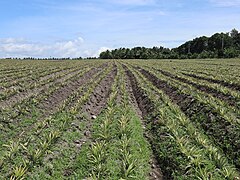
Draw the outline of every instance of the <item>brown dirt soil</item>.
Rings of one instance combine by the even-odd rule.
[[[133,106],[138,115],[142,121],[143,130],[144,129],[146,129],[146,122],[144,122],[144,116],[152,112],[152,103],[148,98],[148,97],[144,95],[143,91],[138,87],[137,81],[133,74],[128,70],[126,66],[123,65],[126,75],[127,73],[126,80],[126,88],[130,97],[132,106]],[[151,165],[151,171],[149,174],[149,179],[152,180],[161,180],[163,179],[163,175],[161,171],[161,169],[157,160],[155,156],[154,155],[154,150],[153,152],[153,156],[150,163]],[[145,130],[145,136],[149,141],[149,135]],[[150,140],[151,147],[152,145],[152,150],[154,149],[153,146],[153,145]]]
[[[159,69],[155,69],[164,75],[180,81],[184,83],[188,84],[206,93],[210,94],[215,97],[219,99],[228,103],[229,105],[238,107],[239,105],[237,103],[238,100],[234,97],[230,95],[227,95],[217,90],[207,86],[201,85],[198,84],[181,77],[179,77],[176,75],[174,75],[166,71],[161,70]]]
[[[81,87],[83,87],[80,93],[75,97],[73,101],[69,102],[65,107],[66,109],[70,110],[71,108],[77,101],[84,93],[85,92],[86,92],[88,88],[87,84],[90,82],[88,81]],[[99,77],[103,74],[105,70],[101,70],[103,71],[100,71],[91,77],[92,80],[93,76],[95,80],[99,79]]]
[[[83,133],[83,137],[74,141],[73,143],[76,148],[76,152],[80,152],[83,144],[84,144],[89,141],[91,141],[91,136],[92,122],[93,120],[92,115],[96,116],[100,114],[103,109],[106,105],[108,98],[111,92],[110,92],[112,84],[117,73],[117,70],[115,66],[112,71],[100,82],[91,95],[88,101],[83,107],[81,112],[75,117],[77,117],[75,121],[71,124],[73,126],[68,130],[72,130],[72,128],[78,129],[79,130],[79,123],[85,121],[86,124],[84,128],[79,131],[84,132]],[[68,168],[64,169],[64,176],[67,177],[73,173],[72,169]],[[72,160],[73,160],[77,157],[78,153],[77,153],[73,156]]]
[[[114,66],[112,71],[102,80],[91,95],[87,103],[84,105],[83,110],[85,113],[86,111],[88,115],[91,116],[95,115],[96,116],[100,114],[102,109],[105,107],[109,96],[111,92],[111,87],[114,81],[114,79],[117,73],[117,69],[116,66]]]
[[[235,90],[240,91],[240,85],[236,84],[232,83],[234,84],[231,84],[222,80],[212,79],[213,78],[202,77],[194,74],[182,73],[184,75],[198,79],[203,80],[205,80],[212,83],[216,83],[231,89]]]
[[[126,79],[126,87],[128,94],[130,98],[130,102],[135,110],[138,116],[143,120],[143,114],[141,110],[138,105],[138,103],[134,95],[134,93],[133,89],[131,85],[131,82],[129,76],[126,76],[125,81]],[[127,71],[126,69],[125,67],[125,71]]]
[[[201,127],[209,137],[213,137],[213,141],[221,148],[226,155],[228,155],[229,159],[234,159],[234,163],[239,170],[240,168],[240,164],[238,160],[240,152],[239,150],[240,146],[239,138],[240,139],[239,127],[236,127],[236,125],[232,124],[223,118],[219,115],[213,110],[202,103],[193,98],[192,96],[184,94],[179,94],[177,88],[170,86],[167,82],[157,78],[157,77],[144,69],[139,69],[140,72],[151,82],[158,88],[162,90],[173,102],[177,104],[180,108],[191,121],[198,123],[201,121],[200,125]],[[226,147],[226,141],[228,145]]]
[[[45,81],[55,76],[57,76],[70,70],[68,69],[64,70],[60,70],[56,72],[50,73],[51,74],[41,76],[41,75],[35,79],[32,78],[27,75],[21,78],[13,77],[15,78],[8,81],[12,81],[10,86],[8,87],[4,86],[6,87],[0,87],[0,93],[3,93],[10,89],[17,89],[21,91],[21,90],[23,86],[22,84],[23,80],[25,85],[26,83],[27,87],[29,87],[33,84],[37,82],[39,83],[40,82]],[[46,71],[41,71],[44,72]],[[31,74],[30,75],[31,77]]]
[[[83,133],[83,137],[74,141],[73,143],[76,148],[76,152],[80,152],[82,145],[89,141],[91,141],[91,133],[93,117],[99,115],[101,112],[106,106],[107,101],[109,96],[111,92],[111,87],[114,81],[114,79],[117,73],[117,69],[115,65],[114,67],[110,73],[104,78],[101,81],[98,85],[94,90],[94,91],[89,98],[88,102],[84,105],[80,113],[75,117],[77,117],[71,125],[73,126],[68,130],[72,130],[72,128],[78,129],[79,130],[79,123],[85,121],[86,124],[84,128],[79,131],[84,132]],[[68,168],[64,169],[64,176],[67,177],[73,173],[72,169]],[[72,161],[76,158],[78,153],[77,153],[73,156]]]
[[[89,81],[90,78],[95,74],[102,70],[102,67],[98,67],[100,68],[93,68],[78,79],[69,83],[53,92],[50,96],[39,104],[39,108],[44,110],[45,114],[45,116],[48,116],[50,114],[54,113],[62,102],[66,99],[75,91],[81,86],[82,86]]]
[[[2,70],[1,69],[1,73],[0,82],[4,79],[14,76],[15,76],[15,73],[21,71],[22,73],[26,71],[26,75],[28,70],[29,71],[34,70],[31,68],[27,69],[23,68],[18,68],[12,71]],[[4,73],[3,77],[2,74],[4,72]],[[8,71],[6,72],[3,71]]]
[[[32,74],[36,73],[34,72],[39,73],[41,73],[45,71],[44,69],[36,69],[34,70],[32,69],[27,72],[23,74],[13,74],[10,76],[9,77],[5,76],[2,78],[0,78],[0,83],[7,82],[11,82],[9,83],[14,85],[15,84],[21,83],[23,80],[25,84],[26,81],[32,81]],[[6,86],[7,85],[3,86],[6,87]]]
[[[83,85],[87,82],[88,82],[91,77],[98,72],[102,71],[103,69],[104,68],[108,66],[108,64],[104,64],[96,68],[92,68],[91,70],[87,72],[79,79],[68,84],[62,87],[57,90],[46,99],[38,105],[41,110],[43,111],[43,115],[40,116],[39,120],[43,119],[51,114],[55,113],[56,112],[58,107],[61,103],[64,100],[75,90],[77,90],[77,88]],[[25,132],[29,129],[31,129],[34,124],[32,124],[24,129],[23,132]]]
[[[57,76],[61,74],[69,71],[70,70],[72,69],[63,69],[65,70],[60,70],[56,72],[49,74],[39,78],[40,83],[42,81],[43,81],[47,80],[55,76]]]
[[[2,87],[0,87],[0,93],[2,93],[5,89]]]
[[[57,83],[61,83],[63,82],[72,76],[76,75],[83,70],[79,70],[70,73],[65,76],[54,80],[54,81],[44,85],[41,87],[37,87],[33,89],[29,89],[23,92],[18,93],[8,98],[8,99],[1,102],[0,103],[0,107],[3,108],[10,108],[19,102],[20,102],[31,97],[31,96],[39,94],[42,92],[47,91],[50,86]]]

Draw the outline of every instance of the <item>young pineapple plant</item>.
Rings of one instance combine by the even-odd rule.
[[[89,163],[92,164],[91,177],[96,177],[98,179],[102,179],[107,172],[107,170],[105,164],[104,164],[107,157],[106,146],[107,145],[105,141],[102,141],[91,144],[90,151],[88,155]]]
[[[10,178],[10,180],[24,180],[25,178],[26,173],[28,170],[29,169],[25,166],[21,165],[22,166],[15,167],[12,174]]]
[[[4,144],[3,147],[7,148],[7,150],[5,156],[7,158],[11,160],[17,153],[21,147],[20,143],[18,142],[20,141],[14,142],[15,141],[10,141],[9,144]]]

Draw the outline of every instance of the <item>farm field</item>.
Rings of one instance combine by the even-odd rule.
[[[102,60],[34,61],[0,60],[0,179],[10,179],[14,180],[27,179],[138,179],[162,180],[169,179],[199,179],[210,180],[227,179],[231,180],[240,179],[240,59],[222,60]]]

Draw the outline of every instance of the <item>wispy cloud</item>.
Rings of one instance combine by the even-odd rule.
[[[125,47],[144,46],[150,47],[163,45],[171,48],[179,45],[183,42],[177,40],[188,40],[201,35],[210,35],[216,32],[227,32],[234,28],[240,29],[240,0],[193,0],[184,0],[97,0],[21,0],[10,0],[8,1],[0,1],[0,20],[1,24],[0,33],[0,57],[14,56],[23,57],[23,56],[46,57],[52,56],[61,57],[96,56],[102,51],[111,48]],[[81,38],[76,37],[84,37],[84,42]]]
[[[237,7],[240,7],[240,0],[211,0],[209,1],[217,6],[224,7],[235,7],[233,6]]]
[[[73,40],[57,42],[50,44],[46,44],[35,42],[30,42],[22,38],[12,38],[0,39],[0,57],[48,57],[52,56],[57,57],[78,57],[83,56],[81,57],[92,56],[98,56],[100,53],[109,48],[101,48],[95,52],[93,51],[88,50],[83,47],[84,42],[83,38],[79,37]]]
[[[28,41],[26,39],[22,38],[3,38],[5,39],[0,39],[0,43],[3,44],[20,43],[25,43]]]

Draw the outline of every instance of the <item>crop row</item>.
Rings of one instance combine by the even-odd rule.
[[[195,178],[206,179],[211,177],[213,179],[226,178],[231,179],[238,176],[238,173],[234,167],[226,157],[222,150],[215,145],[210,136],[207,136],[191,118],[184,114],[180,108],[172,103],[168,97],[169,95],[165,89],[158,86],[154,82],[150,83],[148,78],[131,68],[131,71],[127,70],[128,75],[129,75],[133,85],[135,86],[135,96],[136,96],[140,106],[143,110],[145,109],[147,115],[144,119],[148,119],[148,124],[151,135],[153,147],[164,175],[167,179],[180,177],[184,179]],[[162,82],[157,82],[163,86],[165,86]]]
[[[33,97],[28,98],[24,103],[22,102],[14,108],[14,111],[10,110],[4,111],[4,113],[2,113],[2,118],[4,118],[6,122],[5,123],[6,130],[2,130],[11,133],[10,137],[10,134],[6,133],[1,134],[2,138],[0,139],[5,139],[3,136],[7,137],[5,138],[10,138],[12,136],[16,135],[20,132],[23,132],[24,128],[35,122],[38,118],[39,119],[43,118],[49,114],[49,109],[44,110],[42,107],[45,105],[49,105],[49,100],[51,104],[52,103],[51,108],[59,106],[59,103],[53,102],[51,100],[51,98],[54,98],[64,100],[62,95],[61,99],[56,97],[61,96],[59,93],[60,91],[58,90],[63,90],[67,88],[71,85],[73,85],[72,81],[73,82],[76,81],[77,83],[77,80],[83,78],[81,77],[91,69],[87,68],[84,70],[79,74],[73,75],[75,76],[70,76],[62,81],[62,83],[57,83],[59,84],[53,83],[50,87],[49,85],[48,91],[41,91],[41,93],[37,94]],[[65,96],[70,93],[70,92],[66,93],[65,92]],[[73,88],[71,91],[74,90]],[[14,131],[11,130],[14,129]]]
[[[110,95],[107,103],[107,107],[96,119],[93,123],[92,128],[93,133],[91,142],[84,152],[80,153],[81,156],[85,156],[87,160],[87,168],[83,174],[82,167],[75,177],[78,179],[86,178],[87,177],[93,179],[147,179],[149,175],[150,169],[149,161],[150,155],[149,145],[144,137],[141,121],[129,103],[129,95],[126,89],[124,73],[122,68],[118,63],[118,73],[112,86]],[[81,161],[81,167],[83,166]]]
[[[25,92],[34,88],[36,88],[40,87],[46,83],[51,82],[51,79],[58,77],[59,78],[60,76],[58,75],[63,75],[66,73],[74,72],[80,69],[78,68],[74,69],[68,70],[58,70],[50,71],[46,70],[43,72],[34,72],[34,74],[33,76],[31,72],[30,75],[31,78],[29,80],[25,79],[14,81],[16,80],[7,81],[7,84],[1,87],[3,87],[3,88],[1,92],[1,96],[0,100],[3,101],[7,100],[9,97],[19,94],[17,93]],[[8,83],[11,82],[13,83]]]
[[[239,75],[239,70],[240,70],[238,66],[225,66],[225,63],[220,61],[217,65],[211,65],[211,61],[207,61],[203,63],[200,63],[192,61],[184,61],[172,60],[168,61],[164,60],[165,61],[152,61],[144,62],[144,64],[146,64],[152,67],[161,67],[161,69],[166,70],[170,72],[173,72],[178,71],[184,73],[190,73],[195,74],[202,77],[207,78],[211,80],[215,80],[222,81],[232,86],[236,86],[238,87],[240,86]],[[236,61],[236,65],[238,63],[237,59]],[[140,61],[136,61],[137,64]]]
[[[205,101],[200,98],[198,98],[202,100],[195,99],[191,97],[192,93],[188,91],[188,94],[183,94],[187,92],[182,92],[177,96],[173,94],[178,92],[178,87],[173,85],[169,85],[164,88],[167,93],[181,108],[192,120],[198,122],[200,127],[204,130],[206,134],[213,138],[215,143],[219,146],[228,158],[233,161],[237,168],[239,168],[239,152],[238,148],[239,144],[239,139],[238,141],[240,135],[239,130],[239,118],[232,116],[232,118],[229,117],[225,118],[225,113],[216,113],[216,111],[212,110],[213,107],[210,105],[208,105],[209,101]],[[163,81],[159,80],[155,77],[148,73],[147,77],[148,76],[152,76],[151,77],[152,82],[155,81],[157,87],[163,88],[159,84],[164,82],[167,86],[167,81]]]
[[[61,137],[58,138],[58,143],[54,145],[50,154],[43,158],[43,162],[47,162],[40,165],[33,170],[30,177],[34,179],[38,178],[42,179],[43,178],[49,178],[49,176],[56,176],[60,178],[59,176],[64,177],[64,173],[60,174],[62,170],[68,166],[74,156],[72,153],[76,147],[74,144],[75,138],[81,138],[81,132],[79,132],[77,128],[79,128],[77,125],[79,120],[82,116],[79,112],[86,102],[98,83],[102,81],[111,71],[111,66],[105,72],[100,74],[100,76],[97,75],[93,77],[97,77],[99,78],[92,79],[87,83],[85,87],[81,87],[69,98],[71,99],[76,98],[77,101],[73,104],[70,109],[65,106],[70,101],[66,100],[62,106],[62,110],[54,116],[54,124],[52,128],[59,128],[60,123],[63,118],[64,122],[63,123],[64,127],[61,134]],[[48,162],[49,158],[51,158],[51,162]],[[87,91],[82,91],[85,89]],[[81,94],[81,96],[78,95]]]
[[[127,179],[227,179],[231,180],[240,178],[240,132],[240,119],[238,82],[231,82],[237,77],[231,78],[232,74],[238,71],[237,62],[222,62],[202,61],[192,62],[170,60],[158,61],[138,61],[134,60],[128,61],[115,60],[111,61],[92,61],[74,61],[70,63],[65,61],[49,61],[37,62],[31,66],[32,61],[16,61],[17,67],[13,67],[10,61],[0,63],[0,80],[4,86],[0,91],[4,93],[0,102],[0,179]],[[223,71],[222,77],[215,72]],[[180,62],[185,65],[180,67]],[[214,72],[211,68],[218,69]]]
[[[18,178],[23,176],[29,171],[31,171],[39,165],[44,156],[49,154],[52,147],[54,148],[53,144],[55,144],[60,135],[64,129],[66,125],[69,125],[69,121],[73,118],[67,114],[63,110],[65,106],[65,101],[54,115],[47,117],[43,120],[39,121],[32,126],[28,131],[24,133],[19,136],[20,138],[17,142],[16,147],[17,151],[11,151],[11,146],[16,146],[12,143],[4,145],[7,151],[3,153],[4,157],[8,159],[8,161],[4,160],[5,164],[1,165],[5,168],[6,172],[10,172],[10,174],[5,174],[5,176],[9,176],[13,178]],[[7,158],[9,153],[11,152],[11,159]],[[23,174],[18,174],[20,169],[22,170]],[[10,163],[9,166],[6,164]]]
[[[170,73],[167,71],[162,70],[160,69],[156,69],[164,75],[180,81],[181,82],[188,84],[202,91],[212,95],[213,96],[223,101],[224,101],[230,105],[239,108],[240,104],[240,94],[238,91],[234,91],[218,84],[214,84],[196,79],[191,78],[180,75],[177,74],[179,73],[175,71],[175,74]]]

